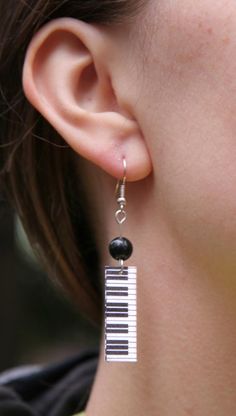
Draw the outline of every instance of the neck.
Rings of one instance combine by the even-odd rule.
[[[136,265],[138,270],[137,291],[137,309],[138,363],[105,363],[103,353],[104,346],[102,338],[98,370],[86,411],[86,416],[115,416],[126,415],[171,416],[176,415],[213,416],[231,415],[236,414],[236,333],[235,329],[236,315],[235,288],[222,282],[231,280],[224,276],[221,284],[216,283],[214,277],[196,262],[189,259],[160,219],[157,229],[142,230],[142,224],[136,232],[140,233],[140,238],[136,238],[135,251],[127,265]],[[104,264],[109,264],[109,260],[104,258]],[[148,242],[143,248],[143,241]]]

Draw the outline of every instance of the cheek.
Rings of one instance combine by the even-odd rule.
[[[225,256],[234,261],[236,245],[236,12],[235,1],[192,0],[176,1],[159,8],[159,17],[155,24],[152,33],[155,38],[152,42],[146,69],[148,73],[143,84],[142,99],[137,117],[141,120],[144,133],[149,143],[159,190],[158,199],[181,240],[185,246],[201,256],[205,253],[216,260]],[[144,108],[149,109],[144,114]]]
[[[236,138],[230,149],[222,149],[222,143],[218,142],[219,146],[216,150],[208,140],[215,140],[215,136],[207,129],[203,131],[199,131],[193,138],[193,132],[189,140],[195,139],[195,144],[186,142],[178,145],[181,137],[177,134],[175,146],[162,152],[163,159],[160,164],[156,163],[155,172],[158,189],[156,202],[171,225],[183,247],[189,251],[195,256],[200,256],[202,260],[213,261],[219,266],[218,260],[221,264],[223,260],[229,264],[235,263],[236,239]],[[205,134],[209,135],[206,142],[202,143]],[[201,145],[197,142],[201,135]],[[183,131],[182,141],[186,140]]]

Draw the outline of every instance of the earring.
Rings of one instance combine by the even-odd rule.
[[[109,250],[110,254],[114,259],[119,261],[119,266],[105,266],[105,308],[104,312],[105,316],[104,335],[104,353],[105,361],[110,362],[137,362],[137,331],[136,308],[136,290],[137,270],[136,266],[124,266],[124,261],[130,257],[133,251],[132,243],[126,238],[122,237],[121,226],[126,220],[127,216],[125,208],[126,206],[126,198],[125,194],[126,188],[126,159],[123,157],[123,164],[124,172],[123,179],[118,180],[116,188],[116,197],[119,208],[115,213],[115,218],[120,227],[120,236],[113,239],[109,245]]]

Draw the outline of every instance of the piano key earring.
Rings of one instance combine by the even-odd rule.
[[[126,159],[123,157],[123,162],[124,174],[122,179],[117,181],[116,190],[116,197],[119,208],[115,213],[115,218],[120,228],[120,236],[113,239],[109,245],[109,250],[110,254],[114,259],[119,261],[119,266],[105,266],[105,319],[104,332],[105,340],[104,344],[105,352],[104,350],[105,361],[110,362],[137,362],[137,333],[136,310],[136,288],[137,270],[136,266],[124,266],[124,261],[131,256],[133,249],[132,243],[126,238],[122,236],[121,227],[126,220],[127,216],[126,209],[126,198],[125,194],[126,188]]]

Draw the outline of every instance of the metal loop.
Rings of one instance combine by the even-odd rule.
[[[124,265],[124,260],[121,259],[119,260],[120,266],[119,274],[122,274],[123,273]]]
[[[127,217],[127,216],[126,212],[122,209],[118,209],[120,210],[117,210],[115,214],[116,220],[120,225],[124,223]]]

